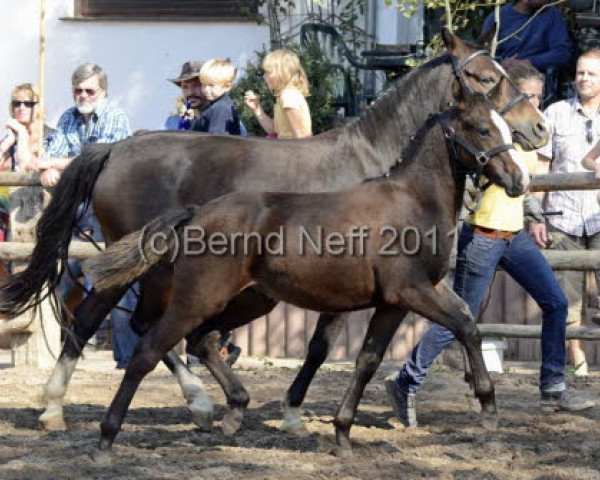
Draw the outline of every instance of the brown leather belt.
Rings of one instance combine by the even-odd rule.
[[[514,237],[519,231],[515,232],[499,230],[482,227],[473,224],[473,232],[480,235],[484,236],[488,238],[499,240],[508,240]]]

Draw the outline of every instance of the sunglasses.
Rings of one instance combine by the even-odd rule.
[[[88,96],[94,96],[100,90],[98,89],[94,90],[96,89],[85,88],[87,89],[79,88],[74,88],[73,91],[75,95],[80,95],[85,92]]]
[[[586,122],[585,126],[586,130],[586,139],[587,143],[591,144],[593,141],[594,136],[593,134],[592,123],[592,119],[587,119]]]
[[[32,108],[38,103],[34,101],[26,101],[12,100],[11,102],[12,108],[17,108],[23,105],[27,107],[28,108]]]

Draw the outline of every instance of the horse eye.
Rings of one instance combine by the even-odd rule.
[[[477,130],[479,134],[480,135],[484,137],[489,137],[491,134],[489,129],[481,128]]]
[[[494,78],[492,77],[483,77],[479,79],[481,83],[487,85],[491,85],[496,83]]]

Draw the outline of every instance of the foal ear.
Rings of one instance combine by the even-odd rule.
[[[441,36],[445,46],[448,52],[460,58],[461,57],[468,54],[468,52],[466,44],[446,26],[444,26],[441,32]]]
[[[476,43],[480,46],[488,50],[489,50],[491,44],[496,33],[497,28],[497,24],[494,22],[492,26],[478,38]]]

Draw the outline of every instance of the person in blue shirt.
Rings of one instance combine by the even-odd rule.
[[[93,143],[110,143],[120,141],[132,135],[129,120],[123,109],[108,98],[108,82],[107,75],[99,65],[87,63],[78,67],[72,75],[71,80],[74,105],[63,113],[43,158],[37,161],[36,169],[40,171],[40,181],[45,188],[52,188],[57,184],[62,172],[81,151],[85,145]],[[111,313],[113,324],[113,353],[119,369],[124,369],[131,356],[139,338],[130,327],[130,320],[137,303],[137,285],[130,288]],[[78,229],[74,234],[78,240],[89,241],[88,237],[98,241],[104,241],[98,222],[90,206],[87,212],[79,211],[82,215],[78,222]],[[66,295],[72,286],[68,272],[64,272],[58,292]],[[79,272],[79,260],[71,259],[68,264],[76,277]],[[89,288],[91,284],[89,280],[84,280],[85,286]]]
[[[502,6],[500,10],[500,21],[496,54],[498,60],[513,58],[528,60],[535,68],[544,73],[548,73],[552,69],[563,67],[570,63],[573,53],[573,43],[570,33],[561,13],[556,7],[546,5],[549,0],[516,0],[515,2]],[[495,24],[494,11],[484,21],[482,32],[487,33]]]
[[[200,116],[192,122],[192,130],[211,133],[217,133],[235,135],[240,135],[240,121],[238,111],[229,94],[236,74],[235,67],[227,60],[212,59],[203,64],[199,76],[203,94],[209,103],[201,112]]]

